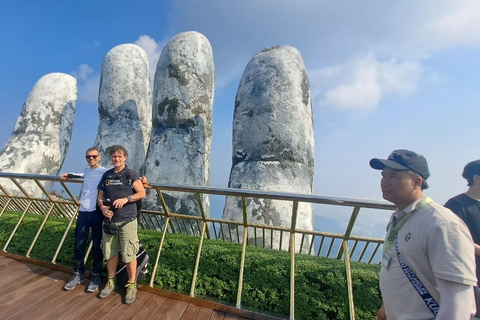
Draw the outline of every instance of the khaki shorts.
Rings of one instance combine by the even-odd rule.
[[[134,219],[125,225],[121,228],[118,235],[111,235],[107,234],[103,231],[102,245],[102,249],[106,260],[109,260],[113,258],[118,255],[120,249],[122,254],[122,259],[124,263],[128,263],[136,259],[136,255],[139,249],[139,242],[137,232],[137,219]],[[123,221],[119,222],[111,222],[117,225],[121,225],[125,222]]]

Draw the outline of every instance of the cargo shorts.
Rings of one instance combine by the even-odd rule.
[[[113,258],[118,255],[119,250],[121,250],[122,259],[124,263],[128,263],[136,259],[136,255],[139,249],[139,243],[137,231],[138,228],[137,219],[134,219],[122,227],[117,235],[112,235],[106,234],[103,230],[102,247],[103,252],[106,260],[109,260]],[[125,222],[123,221],[115,222],[111,222],[119,226]]]

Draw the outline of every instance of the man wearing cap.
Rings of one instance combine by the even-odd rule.
[[[469,319],[475,312],[475,306],[472,286],[476,285],[474,250],[473,243],[468,229],[462,221],[449,210],[423,195],[423,190],[429,188],[426,179],[430,176],[427,163],[424,157],[414,152],[406,150],[394,150],[387,159],[371,159],[370,166],[375,169],[382,170],[381,188],[384,199],[394,203],[397,209],[391,216],[383,248],[380,282],[383,304],[377,315],[377,319],[399,320],[406,319],[436,319],[440,320]]]
[[[447,201],[445,207],[449,208],[463,220],[469,229],[471,233],[474,242],[476,259],[476,269],[477,279],[480,279],[480,201],[480,160],[469,162],[464,168],[462,176],[467,180],[467,185],[469,188],[466,192],[456,196]]]

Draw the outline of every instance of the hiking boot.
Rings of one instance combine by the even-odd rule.
[[[108,280],[104,288],[100,291],[99,298],[103,299],[104,298],[108,297],[116,287],[116,278],[112,278],[108,277]]]
[[[74,274],[72,278],[67,282],[63,288],[65,290],[69,291],[74,289],[76,285],[77,285],[83,282],[85,278],[84,279],[84,275],[79,272],[74,272]]]
[[[87,292],[94,292],[98,290],[101,281],[100,274],[98,273],[93,273],[91,276],[91,280],[86,291]]]
[[[126,286],[126,293],[124,302],[125,304],[129,304],[134,302],[136,298],[137,287],[136,286],[136,282],[128,282]]]

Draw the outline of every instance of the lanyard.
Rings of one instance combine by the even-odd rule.
[[[397,257],[399,263],[405,274],[426,305],[435,317],[436,317],[440,307],[436,301],[418,278],[414,272],[403,259],[398,248],[398,236],[395,236],[394,241],[395,246],[395,250]]]
[[[398,221],[394,227],[393,225],[393,229],[390,230],[387,237],[387,241],[392,242],[399,231],[406,222],[412,217],[414,213],[421,209],[425,205],[430,203],[434,201],[429,197],[428,197],[416,205],[414,209],[403,218]]]
[[[393,242],[397,235],[399,231],[408,220],[418,211],[424,206],[434,201],[429,197],[427,197],[422,201],[415,206],[415,208],[393,226],[389,231],[385,240],[383,247],[382,263],[387,269],[389,264]]]

